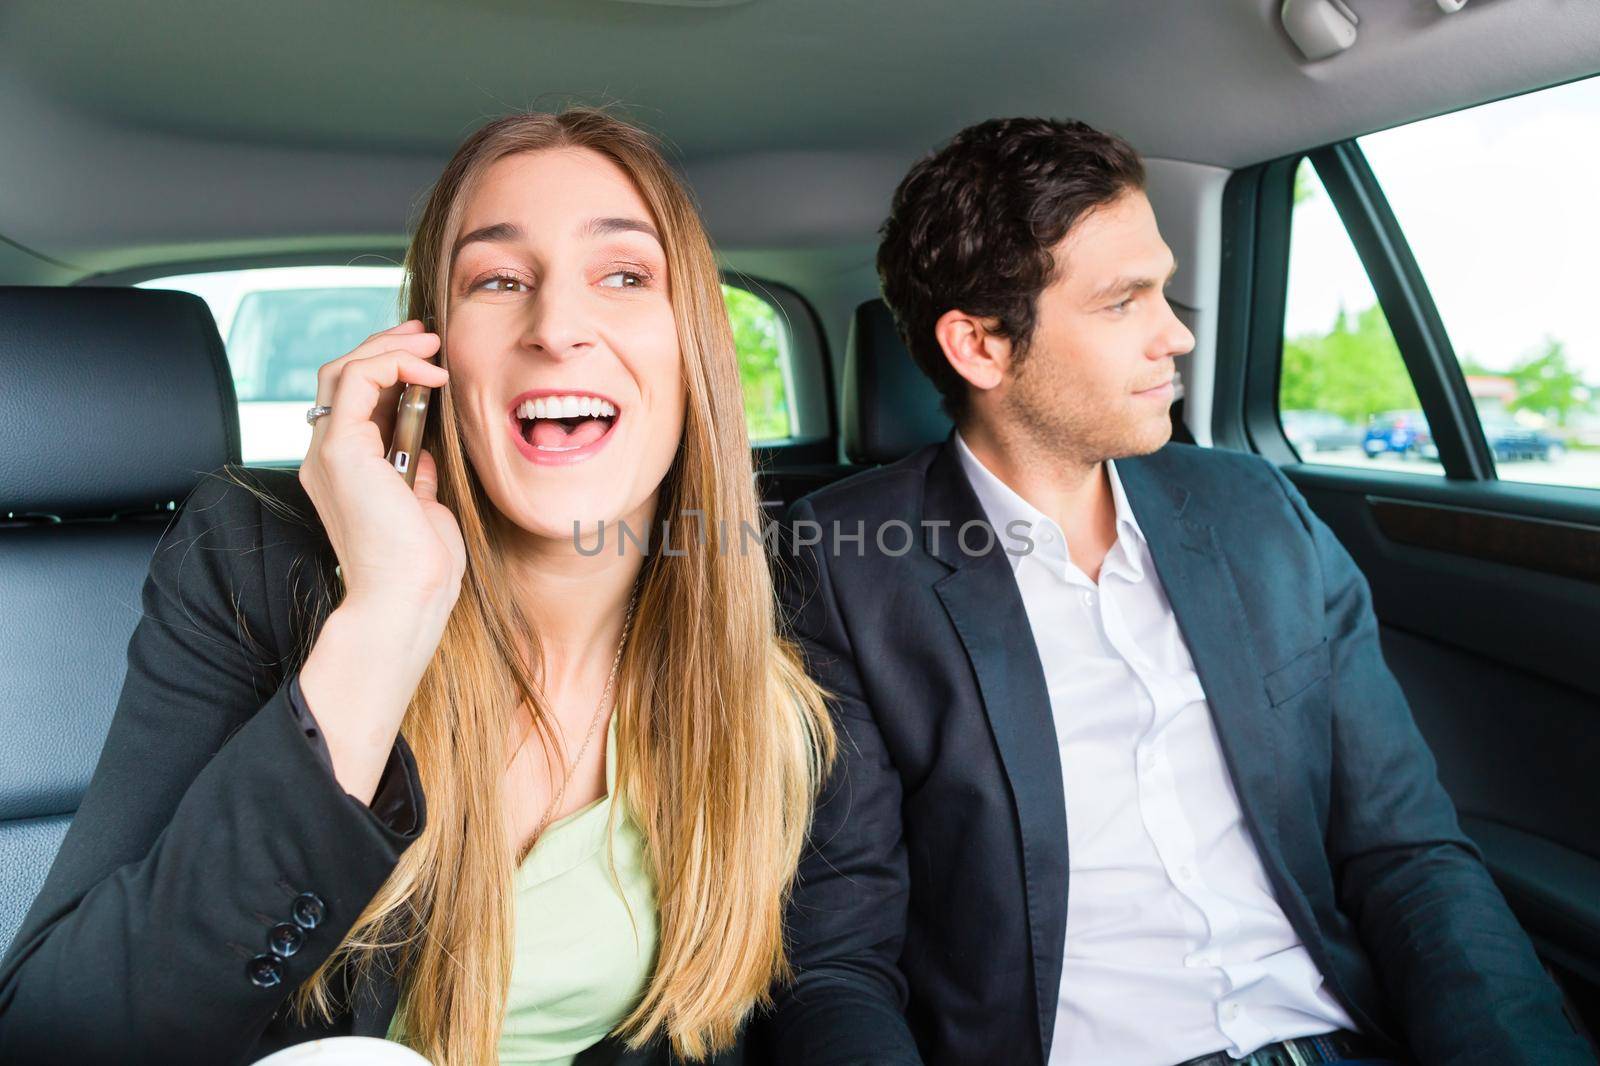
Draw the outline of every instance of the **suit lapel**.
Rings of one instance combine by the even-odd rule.
[[[1146,538],[1158,574],[1196,668],[1244,816],[1264,863],[1281,883],[1289,883],[1278,835],[1278,739],[1242,600],[1213,526],[1189,512],[1189,492],[1161,475],[1161,455],[1116,461],[1117,471],[1129,503]]]
[[[948,439],[929,467],[924,498],[924,518],[929,524],[924,540],[929,552],[953,570],[933,585],[968,656],[1015,807],[1019,829],[1041,1048],[1048,1048],[1054,1023],[1065,940],[1068,858],[1064,787],[1051,707],[1035,641],[1009,561],[998,546],[981,555],[968,555],[959,547],[959,530],[968,521],[985,521],[984,513],[961,468],[952,443]]]

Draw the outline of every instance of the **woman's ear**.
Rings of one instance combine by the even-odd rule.
[[[998,332],[999,320],[992,318],[978,318],[959,310],[952,309],[941,316],[935,324],[935,335],[947,360],[955,371],[974,388],[986,391],[999,385],[1010,363],[1011,343],[1009,338]]]

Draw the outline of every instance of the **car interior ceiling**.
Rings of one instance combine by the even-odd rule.
[[[492,113],[605,100],[662,135],[697,197],[727,276],[772,289],[792,321],[816,332],[818,433],[794,447],[759,448],[760,492],[770,511],[855,470],[895,460],[949,432],[935,392],[913,365],[879,296],[873,254],[891,191],[912,162],[965,124],[1000,114],[1076,117],[1128,137],[1147,157],[1150,200],[1180,267],[1168,295],[1197,344],[1180,362],[1185,389],[1174,432],[1183,441],[1272,452],[1241,411],[1251,387],[1236,222],[1271,214],[1236,177],[1359,135],[1589,75],[1600,69],[1600,4],[1575,10],[1569,0],[1485,0],[1448,19],[1432,3],[1360,3],[1363,48],[1324,68],[1300,63],[1266,0],[1181,5],[1151,0],[1040,5],[1029,0],[757,1],[720,9],[568,0],[527,9],[500,1],[387,3],[233,5],[176,0],[163,21],[112,0],[18,5],[0,9],[0,438],[9,460],[0,476],[0,576],[7,610],[0,612],[0,736],[0,951],[41,883],[90,776],[112,715],[149,555],[188,484],[169,475],[240,461],[238,413],[221,338],[199,298],[126,287],[151,277],[243,265],[399,262],[421,196],[461,137]],[[1600,505],[1581,496],[1497,484],[1470,498],[1450,482],[1419,489],[1296,467],[1292,478],[1357,559],[1373,588],[1386,649],[1470,834],[1583,1017],[1600,1028],[1600,816],[1591,774],[1600,755],[1600,683],[1584,654],[1600,621],[1594,576],[1525,555],[1506,554],[1508,541],[1588,530],[1573,558],[1600,542]],[[1455,531],[1467,547],[1440,546],[1439,513],[1465,511],[1518,523],[1510,532]],[[1422,537],[1405,533],[1419,506],[1431,516]],[[677,57],[691,47],[704,61],[690,74]]]

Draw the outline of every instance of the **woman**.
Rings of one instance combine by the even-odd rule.
[[[115,721],[88,795],[0,973],[0,1061],[245,1062],[319,1034],[391,1035],[438,1065],[567,1062],[605,1037],[694,1059],[728,1048],[773,981],[785,977],[781,909],[834,741],[825,705],[776,627],[766,561],[739,532],[759,525],[735,356],[711,250],[691,203],[645,134],[594,110],[500,118],[464,142],[432,192],[407,255],[408,320],[321,368],[312,444],[297,479],[260,472],[202,482],[155,553]],[[396,399],[407,382],[435,389],[413,491],[384,459]]]

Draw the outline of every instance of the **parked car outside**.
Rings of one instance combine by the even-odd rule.
[[[282,461],[303,457],[310,442],[311,428],[305,421],[305,408],[315,399],[317,368],[328,359],[327,353],[350,350],[370,335],[393,326],[398,319],[396,289],[392,287],[326,287],[251,291],[243,296],[225,341],[234,371],[243,440],[251,442],[245,461]]]
[[[1318,410],[1283,410],[1281,414],[1281,422],[1286,436],[1302,458],[1314,454],[1361,448],[1365,435],[1360,428],[1337,414]]]
[[[1414,458],[1437,459],[1438,453],[1425,418],[1420,411],[1392,411],[1376,414],[1369,422],[1363,442],[1364,451],[1369,458],[1375,459],[1386,454],[1393,454],[1405,461]]]
[[[1553,461],[1565,455],[1565,446],[1560,440],[1539,429],[1523,425],[1508,417],[1485,416],[1482,423],[1485,436],[1497,462],[1506,462],[1529,459]]]

